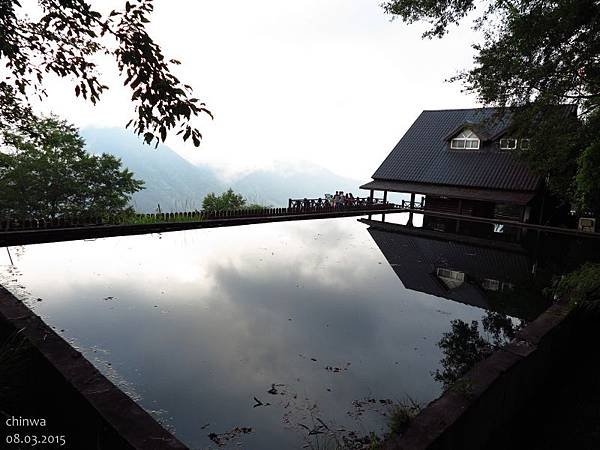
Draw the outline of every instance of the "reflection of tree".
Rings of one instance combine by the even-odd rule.
[[[543,270],[539,269],[536,276],[514,284],[512,289],[508,289],[501,291],[486,291],[486,298],[495,311],[499,311],[505,315],[522,318],[528,321],[535,319],[539,314],[550,306],[551,302],[551,297],[543,295],[543,290],[548,284],[551,278],[550,274]]]
[[[498,348],[509,340],[513,338],[517,330],[521,325],[516,325],[511,318],[504,314],[492,311],[488,311],[485,317],[482,318],[482,324],[485,331],[490,335],[493,340],[493,345]]]
[[[470,368],[493,352],[497,348],[512,338],[519,326],[515,325],[510,317],[493,311],[488,311],[481,321],[484,331],[488,334],[485,337],[481,335],[478,321],[473,321],[469,323],[459,319],[451,321],[451,331],[445,333],[438,344],[444,355],[441,361],[442,370],[436,370],[433,374],[434,379],[443,384],[445,390],[467,372]]]

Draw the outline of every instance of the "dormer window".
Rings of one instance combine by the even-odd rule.
[[[500,139],[499,146],[500,146],[500,150],[513,150],[517,148],[517,139],[507,138],[503,139]]]
[[[451,149],[471,149],[475,150],[480,148],[480,139],[472,130],[466,129],[459,134],[451,140]]]

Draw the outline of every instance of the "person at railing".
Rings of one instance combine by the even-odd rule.
[[[356,201],[352,193],[349,193],[348,196],[348,202],[349,206],[355,206]]]
[[[340,206],[341,198],[341,193],[340,191],[336,191],[334,196],[333,199],[333,206],[334,208],[338,208]]]

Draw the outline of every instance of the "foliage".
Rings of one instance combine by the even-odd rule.
[[[242,208],[247,202],[241,194],[237,194],[230,188],[219,196],[212,192],[207,194],[203,200],[202,206],[204,211],[218,211],[236,209]]]
[[[492,311],[487,311],[485,316],[482,319],[482,323],[483,329],[491,336],[491,341],[495,347],[498,347],[514,337],[517,330],[511,318],[504,314]]]
[[[271,208],[272,206],[267,205],[263,205],[255,203],[253,203],[245,206],[245,209],[252,210],[261,210]]]
[[[559,298],[568,298],[571,305],[581,305],[600,301],[600,263],[586,263],[578,269],[566,275],[556,282],[554,290],[556,294]]]
[[[153,0],[127,0],[123,6],[104,15],[93,9],[88,0],[37,0],[41,15],[40,19],[33,19],[26,14],[19,0],[0,0],[0,60],[7,70],[7,75],[0,83],[0,128],[12,125],[24,126],[26,121],[32,115],[29,99],[35,96],[41,99],[47,95],[43,84],[49,74],[73,80],[75,95],[96,103],[108,87],[100,81],[94,57],[99,54],[110,54],[116,61],[119,73],[125,77],[124,84],[132,90],[131,102],[135,105],[136,116],[128,123],[147,143],[164,141],[169,131],[176,130],[186,140],[191,137],[195,146],[199,146],[202,135],[199,130],[190,124],[191,119],[203,113],[211,115],[202,102],[192,96],[192,88],[180,82],[172,72],[172,67],[181,63],[173,59],[168,60],[146,31],[153,8]]]
[[[408,401],[394,404],[388,412],[389,421],[388,425],[391,433],[396,434],[401,434],[406,431],[410,423],[421,410],[422,408],[420,404],[409,398]]]
[[[472,321],[470,324],[457,318],[451,322],[451,330],[445,333],[438,344],[444,355],[441,361],[443,371],[437,370],[432,374],[435,380],[442,383],[445,389],[451,386],[478,362],[489,356],[492,352],[514,336],[517,328],[508,316],[492,311],[487,311],[485,316],[482,320],[483,329],[487,332],[490,339],[485,339],[480,333],[478,321]]]
[[[492,352],[492,345],[481,337],[478,328],[478,321],[473,321],[469,324],[463,320],[456,319],[451,322],[451,331],[444,334],[438,345],[443,352],[444,356],[441,362],[444,369],[441,373],[438,369],[434,375],[434,379],[439,382],[443,383],[444,387],[448,387],[470,369],[473,365]]]
[[[600,135],[600,126],[591,126],[590,124],[589,129],[595,128],[596,139],[592,138],[588,140],[589,144],[584,150],[578,158],[578,167],[576,175],[576,199],[578,204],[596,213],[600,213],[600,140],[596,137]],[[600,113],[595,113],[593,122],[600,121]],[[588,123],[592,123],[591,119]]]
[[[0,330],[0,400],[2,404],[2,409],[0,412],[5,416],[5,408],[22,404],[23,400],[27,394],[27,373],[31,373],[33,356],[33,347],[29,341],[23,336],[22,329],[8,333],[6,329]]]
[[[240,194],[235,193],[230,187],[228,190],[219,195],[212,193],[207,194],[203,200],[202,206],[204,211],[217,211],[241,209],[251,209],[258,210],[266,208],[268,207],[254,203],[248,205],[246,199]]]
[[[506,107],[516,107],[514,136],[531,138],[530,150],[520,154],[539,175],[549,176],[550,188],[566,200],[576,201],[581,209],[600,210],[596,193],[600,190],[599,159],[590,155],[600,142],[600,134],[595,124],[600,108],[600,2],[593,0],[493,0],[477,3],[473,0],[386,0],[382,6],[386,12],[408,23],[424,20],[431,24],[424,37],[443,37],[451,26],[469,20],[482,35],[482,42],[473,46],[476,52],[474,66],[451,79],[463,82],[468,92],[475,93],[482,103]],[[580,122],[555,105],[571,104],[579,115]],[[579,157],[586,148],[588,155]]]
[[[8,153],[0,153],[0,215],[19,219],[32,218],[54,218],[67,215],[81,215],[100,216],[126,211],[131,194],[142,189],[143,182],[133,178],[133,173],[122,167],[119,159],[107,154],[91,155],[84,150],[84,143],[76,128],[54,117],[28,120],[27,127],[14,131],[5,130],[2,134],[5,145],[12,150]]]

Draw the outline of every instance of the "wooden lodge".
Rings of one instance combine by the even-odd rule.
[[[520,139],[510,134],[511,114],[509,109],[487,108],[423,111],[372,176],[373,180],[360,187],[371,192],[382,191],[385,199],[388,192],[409,193],[414,204],[416,193],[425,196],[423,206],[424,212],[431,211],[525,222],[540,223],[545,202],[544,181],[514,157],[513,151],[528,151],[529,139]],[[474,233],[484,232],[511,233],[501,225],[468,223],[447,219],[438,219],[425,215],[423,226],[441,231],[457,231],[458,227],[465,226],[473,228]]]

